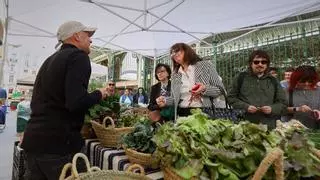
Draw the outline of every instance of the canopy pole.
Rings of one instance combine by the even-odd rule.
[[[4,63],[5,63],[8,56],[7,48],[8,44],[7,40],[8,32],[9,15],[9,0],[5,0],[5,8],[6,12],[5,23],[4,31],[3,42],[3,57],[0,63],[0,86],[3,87],[4,85]]]
[[[157,51],[155,48],[155,54],[153,62],[153,70],[151,80],[152,78],[151,85],[151,87],[154,83],[155,85],[155,77],[156,73],[155,70],[157,63]]]
[[[144,29],[146,29],[147,25],[147,0],[144,0],[144,13],[143,11],[144,19]]]

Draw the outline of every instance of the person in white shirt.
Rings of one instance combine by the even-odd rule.
[[[172,46],[170,51],[173,64],[173,72],[171,80],[171,96],[169,97],[160,96],[156,100],[159,107],[173,106],[175,110],[175,120],[177,117],[177,115],[182,116],[187,116],[191,114],[189,110],[196,108],[212,108],[213,99],[214,99],[222,95],[221,90],[224,90],[224,87],[222,83],[219,79],[219,76],[215,69],[213,65],[210,61],[205,61],[200,58],[190,46],[184,43],[177,43]]]
[[[294,70],[294,68],[290,67],[284,72],[284,80],[280,81],[280,84],[282,88],[287,89],[289,88],[289,84],[291,75]]]
[[[132,106],[133,102],[133,98],[131,94],[129,93],[129,89],[125,89],[125,91],[123,95],[121,96],[119,101],[121,106],[128,106],[126,107]]]

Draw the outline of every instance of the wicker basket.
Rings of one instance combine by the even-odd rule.
[[[143,153],[139,152],[129,148],[127,148],[126,147],[125,152],[130,162],[133,163],[139,164],[145,167],[158,168],[160,164],[153,160],[152,155],[153,154]]]
[[[136,164],[132,165],[128,168],[126,172],[124,171],[105,170],[101,170],[97,167],[90,167],[88,159],[85,155],[81,153],[77,153],[73,158],[72,163],[69,163],[64,166],[60,175],[59,180],[151,180],[149,177],[145,176],[144,168]],[[78,157],[84,159],[87,168],[87,172],[83,173],[78,173],[77,167],[76,166]],[[140,174],[134,173],[132,171],[136,168],[140,169]],[[66,178],[66,174],[69,169],[71,172],[71,176],[67,177]]]
[[[108,147],[118,147],[120,146],[121,138],[122,135],[125,134],[132,132],[134,128],[132,127],[115,128],[115,125],[113,119],[110,117],[105,117],[103,120],[103,121],[102,125],[94,121],[91,121],[92,126],[99,140],[103,146]],[[105,126],[106,120],[110,120],[111,124],[112,127],[107,127]]]
[[[140,108],[133,108],[132,110],[134,114],[148,116],[149,112],[149,109],[142,107],[138,107]]]
[[[284,178],[283,159],[283,152],[281,149],[277,148],[276,148],[269,153],[267,155],[260,164],[251,180],[261,180],[264,175],[267,171],[269,167],[273,164],[274,164],[275,168],[276,180],[283,180]],[[183,180],[183,178],[174,172],[171,167],[165,167],[164,170],[164,179],[167,180]],[[193,177],[190,179],[195,180],[200,179],[197,177]]]
[[[183,180],[183,178],[174,172],[171,167],[166,167],[163,169],[164,173],[163,171],[164,175],[164,179],[167,180]],[[193,177],[189,180],[198,180],[199,178],[197,177]]]

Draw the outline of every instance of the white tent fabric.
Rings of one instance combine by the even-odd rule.
[[[92,71],[91,74],[91,78],[104,76],[108,76],[108,68],[106,66],[102,66],[102,65],[91,62]]]
[[[53,51],[56,41],[55,34],[59,25],[68,20],[77,20],[89,25],[98,27],[98,30],[94,36],[93,40],[93,44],[109,48],[126,50],[136,52],[143,55],[156,56],[168,50],[171,45],[177,42],[184,42],[188,43],[196,41],[215,33],[233,30],[240,28],[268,22],[274,23],[286,17],[320,9],[320,0],[314,0],[211,0],[27,0],[11,0],[9,3],[9,12],[10,20],[8,34],[8,42],[12,44],[21,44],[26,48],[35,53],[44,53],[49,56],[47,51],[42,52],[40,48],[45,47]]]
[[[103,76],[107,76],[108,74],[108,68],[104,66],[94,63],[91,62],[92,71],[91,74],[91,78],[99,77]],[[35,81],[36,77],[36,75],[31,75],[33,76],[29,76],[20,78],[17,79],[17,84],[22,84],[33,85]]]

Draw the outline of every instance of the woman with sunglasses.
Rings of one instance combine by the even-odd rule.
[[[115,82],[111,81],[109,81],[108,84],[108,86],[110,90],[111,95],[114,95],[115,93]]]
[[[153,121],[165,122],[173,119],[172,114],[169,108],[160,108],[157,103],[156,100],[158,97],[162,96],[166,97],[170,96],[171,84],[170,77],[171,79],[171,70],[169,66],[170,65],[160,63],[156,65],[155,72],[155,77],[157,81],[159,82],[151,87],[150,100],[148,107],[150,111],[150,119]]]
[[[213,65],[210,61],[203,61],[195,52],[190,46],[184,43],[177,43],[172,46],[170,50],[172,62],[173,62],[173,72],[171,80],[171,96],[169,97],[160,96],[156,100],[159,107],[170,106],[174,106],[175,118],[177,118],[177,115],[182,116],[187,116],[191,114],[190,110],[197,108],[212,108],[212,99],[216,98],[222,94],[220,89],[224,89],[223,83],[219,80],[219,76],[215,69]]]
[[[290,78],[290,82],[288,91],[289,103],[288,111],[291,115],[290,117],[298,120],[302,123],[309,128],[314,129],[319,129],[320,127],[319,113],[320,105],[320,87],[316,86],[319,81],[319,77],[317,73],[315,68],[311,66],[299,66],[292,74]]]

